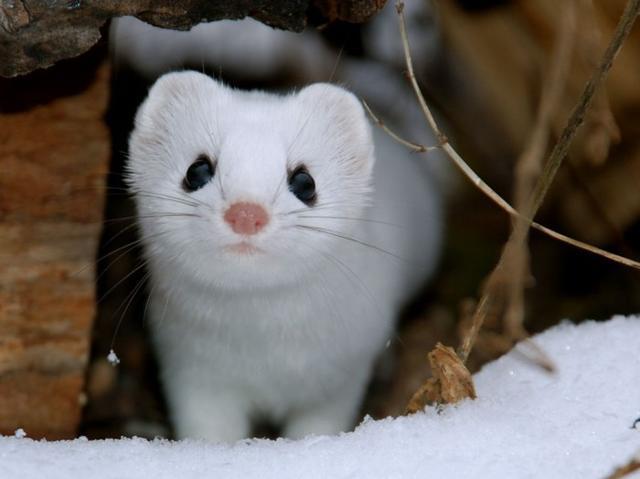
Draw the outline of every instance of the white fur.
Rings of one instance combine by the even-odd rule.
[[[293,437],[343,431],[352,427],[374,360],[392,334],[399,307],[433,269],[439,247],[441,222],[437,197],[419,159],[381,136],[376,139],[377,158],[375,165],[372,132],[358,100],[344,89],[327,84],[315,84],[288,96],[232,90],[195,71],[169,74],[159,78],[139,110],[131,138],[127,180],[135,196],[151,277],[150,309],[151,323],[171,413],[179,436],[231,441],[248,436],[252,419],[263,417],[282,423],[285,436]],[[222,219],[226,208],[238,201],[259,202],[271,216],[268,225],[249,241],[263,252],[245,256],[224,248],[241,240]],[[309,208],[288,190],[287,172],[304,163],[317,184],[318,202]],[[189,194],[180,187],[188,167],[203,152],[217,162],[213,181]],[[320,227],[335,234],[298,228],[294,225]],[[163,216],[178,213],[198,216]]]

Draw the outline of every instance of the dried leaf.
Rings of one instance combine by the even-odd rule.
[[[428,358],[433,376],[414,394],[407,407],[407,413],[414,413],[421,410],[426,406],[432,404],[452,404],[466,398],[476,399],[476,395],[471,374],[452,348],[437,343],[436,347],[428,354]]]

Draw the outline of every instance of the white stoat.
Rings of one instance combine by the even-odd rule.
[[[399,307],[433,269],[440,243],[441,227],[439,199],[421,160],[372,129],[356,96],[331,84],[314,84],[288,96],[233,90],[197,72],[168,73],[156,82],[137,114],[130,142],[127,180],[136,201],[145,253],[151,273],[150,306],[151,324],[170,410],[178,436],[231,441],[249,436],[252,419],[264,417],[281,424],[284,436],[296,438],[311,434],[335,433],[352,428],[375,359],[393,333]]]

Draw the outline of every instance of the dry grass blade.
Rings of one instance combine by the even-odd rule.
[[[532,197],[530,209],[531,213],[529,217],[533,217],[542,203],[559,167],[563,161],[579,127],[583,123],[585,115],[593,99],[595,93],[605,80],[616,56],[628,35],[640,11],[640,0],[629,0],[614,33],[613,37],[606,50],[599,65],[589,80],[576,106],[573,110],[567,123],[546,164],[541,176],[541,181],[537,184]]]
[[[630,0],[627,4],[625,10],[617,27],[612,40],[604,54],[602,61],[591,77],[584,90],[548,160],[536,184],[523,212],[523,216],[519,216],[515,224],[509,239],[497,266],[491,274],[492,279],[500,274],[510,260],[525,243],[528,236],[530,224],[525,218],[533,218],[538,210],[560,166],[579,127],[583,122],[585,114],[598,87],[602,84],[613,62],[614,57],[621,47],[633,24],[640,9],[640,0]],[[474,323],[482,324],[491,307],[497,304],[496,291],[491,287],[496,282],[489,280],[484,288],[478,309],[474,315]],[[461,357],[466,358],[470,352],[480,327],[472,328],[470,340],[465,340],[460,351]]]
[[[604,479],[620,479],[627,476],[632,473],[640,470],[640,456],[633,458],[626,464],[618,468]]]
[[[640,10],[640,0],[629,0],[612,39],[600,63],[585,88],[546,164],[542,173],[534,188],[522,215],[478,177],[451,145],[446,137],[440,130],[426,102],[415,77],[403,12],[405,3],[398,0],[396,5],[408,76],[427,122],[436,135],[441,147],[458,168],[485,194],[515,218],[515,225],[501,257],[490,278],[495,278],[499,271],[505,267],[506,258],[513,255],[514,248],[525,243],[531,226],[555,238],[625,265],[640,269],[640,263],[611,253],[567,237],[540,225],[532,221],[542,202],[565,156],[578,128],[582,123],[595,92],[606,77],[616,55],[628,34]],[[496,305],[496,298],[491,286],[485,287],[473,317],[472,325],[462,342],[458,355],[464,363],[471,350],[486,316]],[[490,286],[492,281],[486,281]]]
[[[505,200],[478,176],[467,164],[448,141],[446,137],[440,130],[423,96],[413,73],[413,67],[403,15],[403,2],[398,2],[397,7],[399,16],[401,35],[409,78],[427,120],[440,142],[440,147],[469,180],[485,195],[514,218],[520,218],[527,222],[533,228],[557,240],[632,268],[640,270],[640,262],[606,251],[594,246],[572,238],[535,222],[519,213]],[[403,139],[402,144],[413,144]],[[377,122],[375,115],[373,120]]]
[[[554,373],[556,369],[555,365],[551,359],[542,348],[539,347],[534,341],[529,338],[527,338],[519,344],[528,348],[528,349],[521,348],[517,350],[517,353],[524,357],[530,362],[538,366],[548,373]]]
[[[606,251],[594,246],[575,239],[544,226],[525,217],[519,213],[505,200],[478,176],[466,163],[448,141],[446,137],[439,129],[415,79],[403,15],[402,13],[403,3],[399,2],[397,7],[399,13],[401,34],[409,78],[415,91],[424,114],[432,129],[441,143],[440,147],[468,179],[485,195],[514,218],[520,218],[527,222],[531,227],[555,239],[591,253],[632,268],[640,270],[640,262]],[[424,151],[427,147],[401,139],[396,133],[392,137],[401,143],[417,151]],[[372,119],[380,125],[379,119],[373,114]],[[390,130],[385,127],[386,132]]]
[[[556,39],[551,57],[550,67],[545,80],[533,130],[523,151],[516,163],[515,172],[514,205],[517,211],[523,212],[542,169],[542,164],[547,150],[553,116],[562,99],[567,81],[576,32],[576,22],[577,4],[576,0],[568,0],[561,5],[556,24]],[[526,242],[510,244],[511,252],[504,270],[509,280],[492,283],[499,285],[504,285],[507,290],[504,317],[504,331],[509,338],[519,338],[527,335],[523,326],[525,309],[524,295],[527,279],[530,275],[529,253]]]

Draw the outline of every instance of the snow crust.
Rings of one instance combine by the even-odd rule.
[[[91,441],[82,438],[71,441],[48,442],[10,436],[0,438],[0,478],[106,478],[385,478],[602,478],[640,452],[640,429],[632,427],[640,414],[640,317],[617,317],[604,323],[586,322],[578,326],[564,323],[535,337],[535,342],[550,355],[559,370],[553,375],[546,374],[523,361],[518,349],[486,366],[475,377],[478,399],[437,411],[433,408],[413,416],[376,421],[366,420],[353,432],[334,437],[312,437],[298,441],[246,440],[233,445],[220,445],[203,442],[131,439]]]
[[[116,354],[112,348],[107,356],[107,358],[108,362],[113,366],[117,366],[120,362],[119,358]]]

